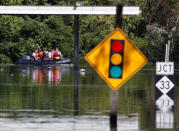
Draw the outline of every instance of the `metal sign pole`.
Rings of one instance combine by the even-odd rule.
[[[78,92],[79,76],[79,15],[75,15],[74,18],[74,28],[75,32],[74,36],[75,48],[74,46],[75,50],[75,53],[74,51],[75,55],[75,65],[74,70],[75,68],[74,73],[75,71],[74,76],[74,87],[75,85],[74,90],[74,115],[78,115],[78,107],[79,109],[78,100]]]
[[[79,70],[79,15],[75,15],[74,18],[74,27],[75,25],[74,29],[75,27],[75,32],[74,36],[76,37],[74,37],[75,43],[75,48],[74,46],[75,52],[75,70]]]
[[[170,51],[170,40],[168,40],[168,60],[169,62],[170,53],[169,55]]]
[[[170,40],[168,40],[168,44],[166,44],[165,57],[165,62],[169,62],[169,58],[170,46]]]
[[[117,121],[118,105],[118,90],[114,91],[115,90],[111,90],[111,103],[110,118],[110,126],[112,131],[117,131]],[[115,19],[115,24],[114,28],[119,28],[117,27],[121,28],[122,26],[122,14],[123,6],[122,4],[118,4],[116,10],[116,17],[115,15],[116,21]]]
[[[168,62],[167,57],[168,48],[168,44],[166,44],[165,53],[165,62]]]

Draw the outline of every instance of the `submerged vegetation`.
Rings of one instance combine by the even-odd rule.
[[[170,60],[177,62],[179,59],[179,30],[178,26],[179,22],[179,16],[178,12],[179,8],[179,2],[175,0],[106,0],[80,0],[83,2],[83,6],[115,6],[117,3],[121,3],[125,6],[139,6],[142,12],[139,16],[123,16],[123,30],[129,37],[142,51],[148,58],[150,62],[154,62],[158,60],[164,61],[165,46],[168,42],[169,39],[171,43]],[[45,47],[48,51],[52,48],[58,47],[61,51],[64,57],[74,58],[74,16],[67,16],[31,15],[27,16],[21,15],[14,16],[8,15],[0,15],[0,63],[8,63],[13,62],[20,58],[24,55],[31,55],[35,49],[43,48]],[[114,28],[114,24],[115,16],[80,16],[80,38],[79,42],[80,54],[80,58],[83,59],[86,53],[87,53],[105,38]],[[70,6],[74,6],[74,0],[5,0],[1,0],[0,5],[49,5]]]

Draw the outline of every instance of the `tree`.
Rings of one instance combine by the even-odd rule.
[[[171,39],[171,58],[175,61],[179,59],[179,55],[178,50],[179,46],[178,37],[178,22],[179,18],[178,11],[178,4],[176,0],[131,0],[112,0],[108,1],[100,0],[81,0],[84,6],[113,6],[119,3],[123,4],[125,6],[139,6],[142,11],[141,15],[135,16],[123,16],[123,24],[122,28],[129,37],[144,53],[148,57],[149,61],[154,62],[158,60],[164,60],[165,44]],[[30,55],[35,49],[44,48],[50,49],[58,47],[62,52],[65,57],[69,57],[73,58],[74,54],[74,20],[73,16],[47,16],[45,15],[41,16],[33,15],[28,16],[0,16],[0,52],[0,61],[4,61],[4,58],[7,58],[9,62],[10,60],[15,61],[24,55]],[[88,52],[104,39],[109,33],[113,31],[115,16],[80,16],[79,23],[80,21],[80,55],[83,59],[85,55]],[[0,3],[2,5],[63,5],[74,6],[76,1],[72,0],[6,0],[2,0]]]

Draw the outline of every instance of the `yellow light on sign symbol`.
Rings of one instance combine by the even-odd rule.
[[[111,60],[112,64],[117,65],[121,63],[122,61],[122,56],[119,54],[116,53],[111,56]]]

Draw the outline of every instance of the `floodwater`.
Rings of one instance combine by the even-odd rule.
[[[146,67],[140,71],[118,90],[118,105],[117,124],[111,123],[110,120],[111,104],[112,95],[110,94],[114,93],[102,79],[91,67],[87,66],[79,67],[85,69],[85,72],[80,72],[79,77],[79,81],[75,81],[74,67],[65,66],[26,66],[2,65],[0,67],[0,131],[118,131],[175,131],[179,130],[179,70],[175,69],[175,75],[174,100],[170,99],[174,97],[166,97],[162,102],[158,102],[164,106],[159,106],[161,110],[157,110],[155,103],[155,71],[154,67]]]

